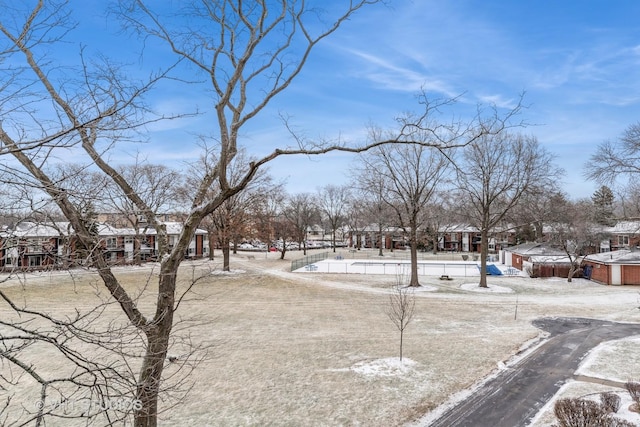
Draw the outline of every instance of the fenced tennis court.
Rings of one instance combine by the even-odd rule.
[[[376,274],[396,275],[397,274],[407,274],[410,270],[411,266],[409,260],[392,260],[386,261],[382,260],[327,259],[310,263],[294,271],[303,272],[332,273]],[[437,276],[467,277],[480,275],[479,263],[459,261],[418,261],[418,275]]]

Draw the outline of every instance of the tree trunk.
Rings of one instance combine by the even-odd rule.
[[[383,246],[385,245],[385,241],[383,231],[380,227],[379,231],[380,235],[379,252],[379,256],[383,256]]]
[[[578,264],[572,260],[570,256],[571,265],[568,275],[567,280],[568,282],[572,282],[572,279],[575,274],[579,269],[580,267],[580,265],[576,265]]]
[[[230,271],[230,240],[225,229],[220,229],[218,235],[218,241],[221,247],[223,258],[223,271]]]
[[[209,248],[210,248],[209,253],[209,260],[214,260],[214,253],[217,241],[216,240],[215,236],[215,232],[211,231],[208,232]]]
[[[139,407],[134,416],[134,426],[139,427],[156,427],[158,415],[158,398],[163,370],[169,344],[169,338],[172,329],[177,267],[171,268],[163,267],[160,274],[158,298],[155,317],[153,322],[145,331],[148,342],[139,378],[136,395]]]
[[[408,286],[415,287],[419,287],[420,285],[418,278],[418,267],[417,244],[417,231],[414,225],[411,232],[410,245],[411,273],[410,282]]]
[[[223,262],[223,271],[227,271],[226,272],[230,271],[230,248],[228,242],[227,243],[227,244],[222,246]]]
[[[480,281],[479,286],[484,288],[488,288],[487,281],[487,272],[486,272],[488,252],[488,232],[487,227],[483,226],[481,232],[481,249],[480,258],[481,262],[480,273]]]
[[[135,265],[140,265],[142,264],[141,259],[141,249],[142,243],[141,238],[136,229],[136,233],[134,237],[134,258],[133,260]]]

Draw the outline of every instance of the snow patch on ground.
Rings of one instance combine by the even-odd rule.
[[[514,291],[513,289],[506,287],[494,285],[488,285],[488,287],[481,287],[476,283],[469,283],[460,285],[460,288],[466,291],[478,292],[483,293],[513,293]]]
[[[418,363],[408,358],[404,358],[400,361],[399,357],[393,357],[389,358],[385,358],[358,362],[349,368],[343,369],[336,369],[332,371],[343,372],[350,371],[369,377],[386,377],[401,376],[412,372]]]
[[[227,271],[219,270],[215,270],[211,271],[210,275],[213,276],[233,276],[240,275],[246,273],[246,271],[244,270],[232,269],[234,270]]]
[[[610,380],[619,382],[634,381],[640,380],[640,351],[638,351],[640,344],[640,335],[623,339],[610,341],[602,343],[590,351],[585,358],[576,373],[582,375]]]

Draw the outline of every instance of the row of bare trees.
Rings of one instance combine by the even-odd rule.
[[[83,339],[63,313],[44,316],[24,298],[0,290],[0,297],[16,314],[0,320],[2,365],[0,387],[11,397],[13,387],[27,374],[40,384],[40,408],[53,408],[49,411],[32,410],[17,398],[0,407],[2,423],[43,425],[50,417],[83,418],[102,424],[116,424],[131,419],[136,426],[157,426],[159,414],[176,402],[168,399],[162,408],[158,402],[168,383],[165,369],[169,349],[181,339],[175,330],[176,314],[186,291],[178,290],[178,270],[197,226],[250,185],[264,165],[277,157],[296,154],[316,155],[335,150],[359,151],[368,148],[322,143],[289,147],[266,147],[266,156],[241,165],[238,177],[232,178],[231,164],[241,150],[241,130],[297,78],[314,48],[363,7],[375,4],[376,0],[353,0],[324,11],[302,1],[201,1],[158,5],[140,0],[120,0],[111,5],[111,14],[131,36],[130,50],[140,46],[141,59],[145,56],[144,46],[152,43],[166,68],[150,71],[147,78],[135,79],[141,71],[131,72],[101,54],[89,58],[87,50],[67,42],[75,27],[73,5],[63,0],[37,0],[22,2],[2,2],[0,64],[2,71],[0,106],[0,173],[4,182],[20,184],[26,194],[44,194],[33,211],[54,204],[73,228],[79,247],[83,247],[100,279],[100,295],[108,294],[107,302],[120,309],[104,315],[109,317],[105,323],[90,322],[83,330],[94,344],[114,357],[104,357],[85,349],[109,365],[81,367],[70,354],[83,354]],[[131,151],[133,142],[144,141],[145,126],[161,120],[179,120],[183,114],[157,115],[146,101],[165,79],[185,83],[185,89],[195,85],[210,98],[204,110],[214,118],[201,140],[201,156],[194,163],[205,162],[188,193],[182,232],[170,249],[167,234],[153,207],[111,158]],[[142,283],[132,289],[122,283],[97,247],[90,206],[82,205],[84,192],[78,192],[72,177],[56,174],[57,165],[72,157],[81,170],[90,170],[102,176],[106,185],[114,185],[157,234],[160,250],[160,264],[155,287]],[[59,383],[59,374],[78,387],[70,391],[59,387],[60,400],[122,397],[136,403],[119,411],[107,405],[101,411],[64,411],[46,404],[52,400],[50,384]],[[24,363],[35,342],[54,348],[71,369],[44,373],[37,363]],[[112,341],[119,328],[132,332],[139,339]],[[88,381],[79,381],[75,366],[90,377]],[[88,313],[79,307],[76,316],[85,319]],[[104,311],[102,302],[88,312]],[[113,372],[103,381],[95,380],[107,372]],[[127,387],[117,387],[121,377]],[[190,111],[200,112],[194,104]],[[51,324],[45,329],[39,322]]]
[[[2,71],[0,105],[0,174],[3,183],[18,187],[16,201],[28,200],[32,212],[48,212],[52,205],[68,221],[74,233],[78,250],[83,251],[98,280],[80,279],[83,287],[92,285],[98,300],[89,309],[71,296],[60,309],[46,312],[29,298],[28,287],[0,289],[0,298],[13,315],[0,318],[1,389],[6,398],[0,407],[1,423],[43,425],[54,418],[81,419],[84,424],[122,424],[131,420],[135,426],[155,426],[162,411],[169,410],[185,390],[166,369],[170,350],[184,345],[187,355],[199,344],[188,342],[188,331],[175,327],[180,317],[179,309],[199,279],[195,274],[186,288],[179,288],[179,268],[195,230],[211,217],[225,239],[230,239],[228,217],[214,219],[221,211],[235,212],[248,187],[256,184],[265,165],[277,157],[304,154],[314,156],[333,151],[357,153],[388,144],[416,144],[449,149],[504,130],[520,107],[498,114],[479,115],[463,128],[434,126],[430,119],[439,106],[427,104],[420,115],[406,118],[395,134],[353,145],[319,139],[309,140],[293,136],[292,143],[263,147],[263,157],[241,159],[243,129],[298,78],[314,48],[362,8],[373,6],[378,0],[345,0],[327,10],[305,1],[289,0],[243,2],[234,0],[157,3],[140,0],[117,0],[111,3],[109,20],[120,23],[129,36],[128,49],[139,49],[139,61],[130,69],[100,52],[70,42],[76,26],[73,4],[64,0],[33,0],[22,2],[0,1],[0,67]],[[162,150],[147,135],[148,127],[161,121],[178,120],[200,114],[207,115],[209,128],[196,135],[189,128],[181,138],[200,153],[182,168],[191,170],[193,179],[180,202],[184,215],[182,232],[170,245],[157,208],[162,203],[137,182],[139,178],[155,179],[159,189],[174,180],[161,182],[158,170],[146,176],[141,168],[129,171],[114,159],[130,156],[146,141],[145,150]],[[89,196],[106,187],[118,189],[116,199],[156,232],[160,254],[158,271],[143,282],[126,286],[99,250],[94,217],[95,209]],[[206,98],[183,113],[156,113],[150,104],[161,96],[165,80]],[[29,408],[14,389],[34,381],[38,405]],[[51,404],[53,400],[67,403],[85,401],[98,403],[119,398],[131,405],[90,405],[85,408]],[[65,367],[49,372],[34,354],[51,353]],[[59,169],[71,158],[77,173]],[[268,200],[255,203],[268,212],[274,207]],[[153,56],[160,69],[147,69],[149,55]],[[101,179],[84,182],[84,172],[94,173]],[[434,138],[416,140],[415,135],[429,132]],[[332,216],[340,213],[326,207]]]

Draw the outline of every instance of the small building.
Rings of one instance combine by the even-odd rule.
[[[505,264],[513,267],[525,272],[532,277],[568,277],[571,266],[571,260],[563,250],[545,243],[537,243],[526,243],[508,248],[501,251],[501,261]],[[573,277],[581,276],[578,274]]]
[[[585,277],[597,282],[608,285],[640,285],[640,251],[624,249],[619,250],[589,255],[584,258],[583,263],[583,268],[585,271]]]
[[[600,245],[600,252],[614,251],[624,249],[630,249],[640,247],[640,221],[632,220],[626,220],[622,221],[618,221],[615,226],[603,228],[603,232],[609,235],[609,239],[602,241]]]

